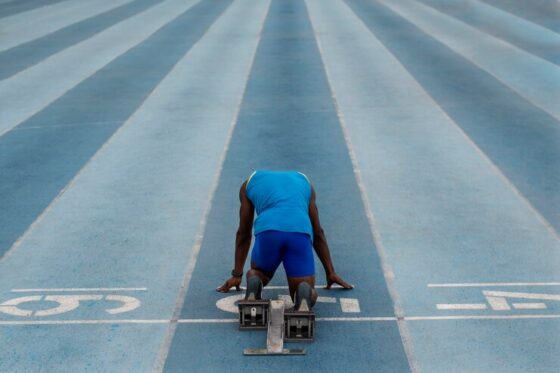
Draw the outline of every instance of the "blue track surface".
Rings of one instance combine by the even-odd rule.
[[[530,5],[520,0],[449,1],[431,0],[221,0],[17,1],[0,1],[0,345],[0,372],[220,372],[224,371],[557,372],[560,365],[560,121],[560,88],[558,2],[543,0]],[[319,210],[337,272],[356,287],[349,291],[319,289],[316,338],[312,344],[287,346],[307,349],[305,357],[244,357],[242,348],[266,346],[266,332],[238,332],[235,302],[243,293],[220,294],[215,291],[232,269],[240,184],[256,169],[296,169],[307,174],[316,188]],[[285,274],[280,269],[264,294],[271,298],[287,296]],[[317,284],[324,284],[324,273],[317,259]]]

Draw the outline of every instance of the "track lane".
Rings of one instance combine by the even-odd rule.
[[[0,336],[4,347],[0,353],[0,371],[32,371],[42,367],[51,370],[150,371],[172,314],[176,295],[209,191],[229,129],[239,102],[257,37],[254,25],[259,23],[263,7],[250,0],[242,0],[230,5],[204,36],[175,67],[127,122],[77,177],[67,191],[27,236],[18,249],[0,263],[1,302],[18,296],[38,294],[34,292],[24,294],[9,292],[16,288],[74,288],[61,294],[76,295],[76,289],[95,288],[78,294],[110,294],[134,296],[142,302],[141,307],[128,313],[109,315],[104,308],[115,304],[104,302],[87,302],[74,311],[49,317],[32,317],[30,321],[40,321],[34,325],[2,324]],[[237,21],[242,14],[254,19],[240,27]],[[21,320],[21,318],[2,314],[2,320]],[[148,288],[125,291],[98,288]],[[213,6],[219,7],[228,2],[212,2]],[[50,325],[40,325],[41,321],[56,321]],[[27,354],[34,358],[12,359]],[[31,309],[33,303],[21,306]]]
[[[506,282],[552,282],[560,276],[560,243],[555,235],[476,146],[446,114],[406,69],[357,17],[369,18],[380,14],[379,9],[347,7],[337,1],[308,1],[311,17],[316,29],[339,110],[347,128],[374,216],[376,228],[394,273],[394,282],[401,301],[419,371],[470,371],[501,370],[522,371],[533,370],[552,371],[557,364],[556,354],[547,354],[550,348],[555,349],[560,302],[548,301],[544,310],[507,309],[500,303],[501,311],[491,307],[484,297],[485,288],[427,288],[429,283]],[[484,305],[485,309],[442,310],[436,304],[475,303]],[[540,338],[547,347],[531,346],[525,356],[519,356],[520,339]],[[542,289],[527,287],[522,292],[558,294],[558,288]],[[540,323],[549,327],[534,330],[530,327]],[[394,26],[393,31],[402,37],[402,30]],[[511,298],[509,302],[530,301]],[[538,322],[528,317],[541,317]]]
[[[237,196],[240,185],[254,169],[297,169],[307,174],[316,188],[321,218],[328,237],[335,267],[339,273],[356,286],[353,291],[321,290],[321,296],[358,298],[361,312],[351,316],[387,316],[390,321],[332,322],[318,324],[316,342],[305,346],[309,354],[301,360],[278,358],[247,358],[242,355],[243,347],[257,347],[264,343],[265,333],[257,332],[240,333],[235,324],[178,324],[165,367],[165,371],[205,371],[209,360],[213,369],[226,370],[235,367],[251,370],[284,371],[293,369],[294,363],[305,370],[366,370],[373,366],[379,371],[408,371],[408,362],[402,344],[389,295],[371,235],[346,145],[338,120],[323,66],[304,3],[297,1],[272,1],[239,116],[210,212],[202,245],[186,296],[181,315],[183,319],[218,319],[236,317],[232,313],[221,311],[215,304],[218,300],[236,293],[220,294],[214,290],[229,274],[233,258],[233,244],[239,205]],[[316,310],[318,317],[343,316],[338,299],[335,304],[317,303]],[[270,285],[285,285],[284,271],[280,268]],[[323,283],[323,268],[316,262],[318,283]],[[272,290],[272,297],[282,291]]]

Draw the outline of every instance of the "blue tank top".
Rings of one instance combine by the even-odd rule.
[[[308,212],[309,203],[311,195],[311,186],[306,176],[300,172],[292,171],[281,172],[277,171],[255,171],[248,180],[246,187],[246,195],[255,208],[257,215],[254,225],[254,234],[269,230],[304,233],[313,238],[312,228]]]

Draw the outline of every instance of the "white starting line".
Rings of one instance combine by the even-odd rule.
[[[27,320],[23,321],[13,320],[0,320],[0,326],[16,326],[51,325],[83,325],[106,324],[170,324],[176,321],[165,319],[101,319],[97,320],[87,319],[85,320]],[[484,315],[465,315],[443,316],[409,316],[401,319],[405,321],[436,321],[459,320],[512,320],[535,319],[560,319],[560,314],[536,314],[534,315],[496,315],[492,316]],[[397,317],[325,317],[315,319],[319,322],[397,322]],[[184,324],[226,324],[239,322],[238,318],[227,318],[225,319],[178,319],[175,323]]]
[[[15,293],[44,293],[17,297],[0,303],[0,313],[21,317],[44,317],[58,315],[76,310],[82,302],[105,301],[122,303],[116,307],[103,309],[107,313],[115,315],[136,310],[142,305],[139,299],[130,295],[102,294],[117,292],[147,292],[147,287],[106,287],[104,288],[47,288],[11,289]],[[480,289],[487,303],[438,303],[435,308],[441,311],[462,311],[485,310],[498,311],[522,310],[529,311],[548,309],[547,301],[560,302],[560,294],[503,291]],[[527,314],[487,315],[450,315],[395,317],[333,317],[317,318],[318,321],[414,321],[418,320],[503,319],[559,318],[558,314]],[[97,320],[0,320],[0,325],[83,324],[138,323],[171,323],[176,322],[171,320],[152,320],[120,319]],[[559,282],[547,282],[531,283],[474,283],[452,284],[427,284],[432,288],[440,288],[510,286],[560,286]],[[359,299],[353,298],[318,296],[317,303],[339,304],[341,313],[354,314],[361,313]],[[237,301],[244,298],[244,293],[240,292],[220,298],[216,303],[216,307],[223,311],[238,314]],[[234,322],[238,319],[179,319],[177,323],[207,323]],[[38,302],[53,302],[57,304],[47,309],[26,309],[23,305]],[[287,308],[293,307],[293,303],[289,295],[281,294],[277,297],[284,301]],[[263,290],[286,290],[288,286],[268,286]],[[73,292],[82,294],[47,294],[52,292],[61,293]],[[510,303],[511,298],[517,301]],[[519,300],[528,300],[520,303]]]

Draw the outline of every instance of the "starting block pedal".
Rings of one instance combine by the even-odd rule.
[[[258,300],[252,299],[254,300],[241,300],[238,302],[239,314],[239,329],[244,330],[267,329],[268,325],[270,300]]]
[[[312,342],[314,338],[315,324],[315,314],[311,311],[290,311],[284,313],[284,327],[285,325],[284,338],[284,342]]]
[[[284,338],[284,302],[281,300],[270,301],[270,316],[267,327],[267,348],[246,348],[243,353],[248,356],[271,355],[305,355],[305,349],[287,349],[283,348]]]

